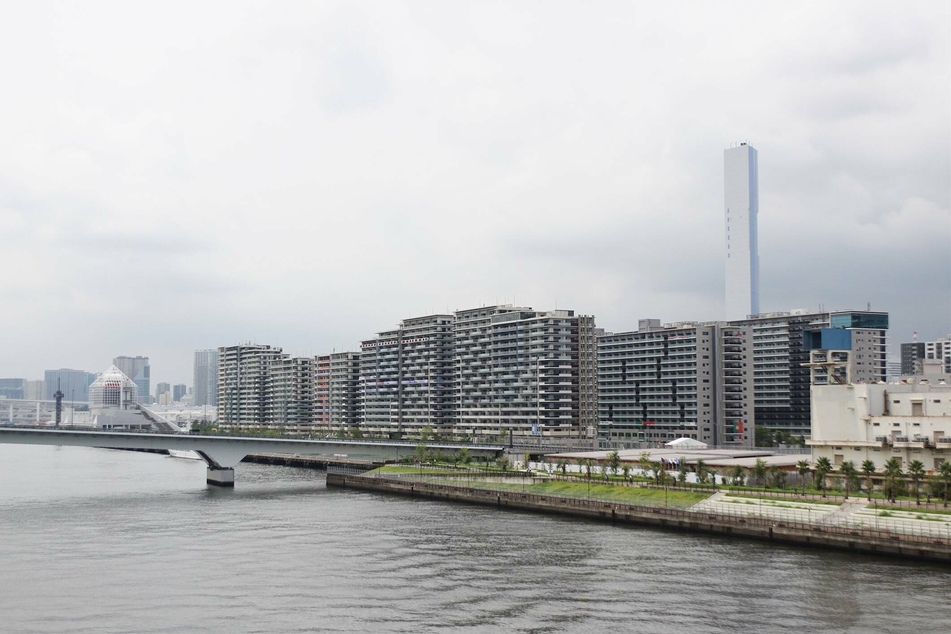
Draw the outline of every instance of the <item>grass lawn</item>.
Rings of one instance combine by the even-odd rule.
[[[709,497],[711,493],[681,491],[621,486],[592,482],[590,486],[590,498],[605,501],[656,507],[687,508]],[[469,486],[487,489],[576,498],[589,498],[589,488],[586,482],[547,481],[521,484],[472,481]]]
[[[369,475],[378,474],[417,474],[425,476],[452,475],[463,475],[467,472],[465,468],[456,469],[447,467],[439,468],[420,468],[415,466],[391,465],[385,465],[368,472]]]
[[[781,502],[807,504],[821,504],[835,506],[842,506],[842,500],[837,501],[825,500],[803,499],[787,498],[779,497],[761,496],[749,493],[734,493],[727,493],[730,497],[739,498],[747,498],[756,500],[760,500],[772,502]]]
[[[867,507],[870,508],[868,509],[890,511],[899,511],[910,514],[939,515],[951,516],[951,509],[923,509],[916,507],[910,507],[885,504],[875,504],[873,498],[873,503]]]

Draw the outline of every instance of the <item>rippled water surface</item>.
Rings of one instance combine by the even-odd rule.
[[[245,464],[238,466],[234,491],[206,487],[204,463],[148,454],[93,449],[0,445],[0,632],[427,632],[431,631],[612,632],[951,632],[951,568],[643,529],[326,488],[321,472]]]

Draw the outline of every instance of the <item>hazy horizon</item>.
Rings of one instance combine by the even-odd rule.
[[[665,3],[506,3],[342,2],[266,4],[212,1],[203,3],[13,3],[0,6],[0,62],[8,98],[0,101],[0,261],[4,268],[0,376],[39,379],[45,369],[72,368],[101,373],[119,355],[150,357],[153,383],[192,384],[193,350],[254,341],[306,356],[346,350],[409,317],[499,303],[594,314],[598,326],[614,332],[636,329],[637,319],[712,321],[724,313],[723,149],[746,140],[759,151],[760,312],[870,308],[889,312],[891,357],[902,342],[933,340],[951,333],[951,14],[948,2]]]

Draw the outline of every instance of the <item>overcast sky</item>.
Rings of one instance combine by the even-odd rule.
[[[638,319],[711,320],[723,318],[723,149],[746,140],[759,150],[761,310],[871,308],[890,311],[892,354],[918,330],[919,341],[951,334],[951,17],[947,0],[906,2],[347,2],[0,2],[0,377],[42,378],[43,370],[64,367],[103,372],[117,355],[149,355],[153,382],[192,383],[193,350],[253,341],[308,355],[359,349],[359,342],[410,317],[498,303],[575,309],[610,331],[634,330]]]

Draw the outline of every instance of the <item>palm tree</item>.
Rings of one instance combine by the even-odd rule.
[[[848,500],[851,489],[852,483],[856,476],[857,471],[853,462],[851,461],[845,461],[840,465],[839,472],[843,475],[845,482],[845,498]]]
[[[684,484],[686,483],[688,469],[685,458],[681,458],[678,462],[678,474],[677,479],[679,483]]]
[[[706,464],[702,459],[698,459],[696,463],[695,468],[697,479],[698,484],[705,484],[708,473],[709,473]]]
[[[945,460],[938,466],[938,477],[943,486],[943,492],[942,490],[944,506],[946,509],[948,505],[949,489],[951,486],[951,461]]]
[[[822,492],[822,496],[825,497],[826,477],[832,470],[832,465],[828,458],[824,456],[817,458],[815,465],[815,476],[818,486]]]
[[[861,469],[866,478],[867,498],[871,502],[872,482],[871,476],[877,471],[874,462],[869,459],[862,462]]]
[[[757,458],[752,469],[752,480],[756,482],[756,486],[762,486],[765,484],[765,480],[767,469],[767,465],[766,461],[760,458]]]
[[[912,460],[908,466],[908,472],[913,482],[915,488],[916,504],[920,506],[920,487],[919,485],[921,480],[925,474],[924,464],[918,460]]]
[[[607,454],[607,463],[614,475],[617,476],[620,466],[621,460],[618,451],[613,451]]]
[[[782,471],[778,465],[771,466],[769,471],[770,475],[769,477],[770,485],[781,489],[785,487],[786,472]]]
[[[591,475],[591,460],[583,458],[578,459],[579,469],[583,474],[586,478],[590,479]]]
[[[884,472],[886,479],[886,483],[888,490],[888,497],[892,502],[896,502],[897,486],[898,479],[903,475],[900,460],[896,457],[892,457],[887,460],[884,466]]]
[[[796,465],[796,470],[800,478],[802,486],[802,492],[804,495],[806,481],[804,477],[810,473],[811,469],[809,462],[805,460],[799,460]]]
[[[743,485],[745,473],[743,467],[739,465],[735,465],[731,472],[731,476],[732,484],[736,486],[741,486]]]
[[[649,451],[642,451],[639,456],[638,463],[644,477],[648,477],[648,471],[650,471],[652,467],[651,456]]]

